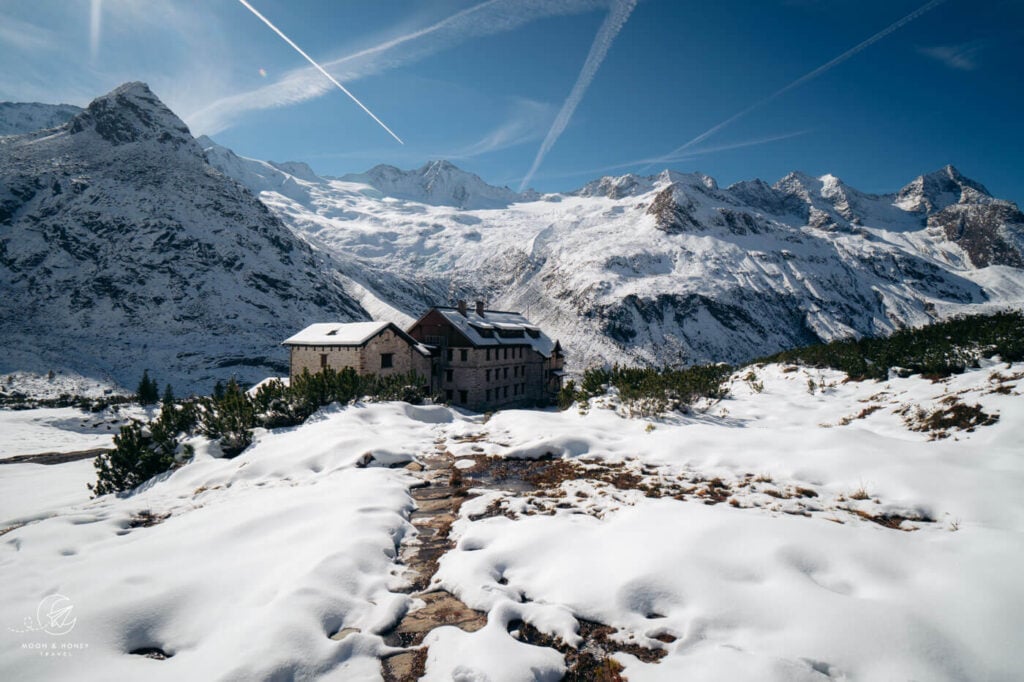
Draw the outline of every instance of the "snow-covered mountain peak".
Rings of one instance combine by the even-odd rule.
[[[823,184],[822,180],[799,171],[792,171],[773,185],[773,188],[787,195],[799,196],[807,201],[811,197],[820,196]]]
[[[934,213],[942,210],[948,206],[959,203],[986,203],[992,199],[991,195],[983,185],[962,175],[955,167],[950,164],[938,170],[918,177],[899,191],[896,198],[896,204],[904,210],[923,213]]]
[[[141,83],[132,83],[98,99],[61,129],[3,138],[0,149],[0,341],[5,349],[0,368],[45,371],[46,366],[68,366],[130,386],[147,366],[186,390],[206,390],[216,377],[256,380],[282,367],[278,341],[315,319],[365,319],[367,313],[347,294],[332,265],[280,221],[243,185],[211,166],[183,123]]]
[[[195,144],[186,124],[176,115],[142,82],[130,82],[122,85],[111,92],[93,100],[86,109],[72,118],[68,125],[69,132],[74,135],[92,132],[113,145],[118,145],[151,140],[176,147]]]
[[[323,182],[322,178],[316,174],[310,166],[304,162],[293,161],[279,162],[269,161],[268,163],[275,168],[296,178],[310,182]]]
[[[699,172],[685,173],[668,169],[666,169],[653,178],[656,185],[662,185],[673,184],[679,186],[690,186],[714,191],[718,189],[718,185],[715,179],[709,176]]]
[[[368,184],[386,196],[434,205],[449,206],[465,209],[482,209],[503,208],[525,199],[534,199],[537,195],[531,191],[520,195],[507,187],[498,187],[487,184],[479,176],[461,169],[446,160],[429,161],[420,168],[406,171],[391,165],[382,164],[374,167],[364,173],[344,175],[340,180]]]
[[[654,184],[649,177],[642,177],[629,173],[621,176],[605,176],[587,183],[582,187],[571,194],[582,197],[605,197],[615,200],[642,195],[654,189]]]

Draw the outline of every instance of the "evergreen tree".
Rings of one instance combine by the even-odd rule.
[[[224,398],[225,393],[225,389],[224,385],[222,381],[218,380],[215,385],[213,391],[213,396],[214,400],[218,401]]]
[[[164,392],[161,401],[164,406],[173,405],[175,400],[171,384],[166,384]]]
[[[159,391],[157,382],[149,378],[148,374],[148,370],[144,370],[143,376],[137,388],[137,398],[140,404],[145,405],[151,405],[156,403],[159,398]]]

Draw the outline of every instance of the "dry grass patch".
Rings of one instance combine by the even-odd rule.
[[[952,431],[972,432],[977,428],[994,424],[999,420],[999,414],[986,413],[979,404],[970,405],[961,401],[957,395],[950,395],[940,401],[940,406],[928,412],[920,407],[904,406],[896,411],[903,417],[905,425],[912,431],[928,433],[931,441],[948,438]]]

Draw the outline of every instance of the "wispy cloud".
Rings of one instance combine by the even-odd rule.
[[[458,161],[474,158],[541,139],[544,135],[554,114],[554,107],[549,104],[525,98],[510,98],[505,117],[494,127],[479,137],[456,141],[450,146],[397,151],[392,149],[374,148],[355,149],[347,151],[319,152],[303,155],[306,160],[323,159],[343,159],[379,162],[383,159],[397,165],[421,163],[424,158]]]
[[[963,71],[973,71],[979,67],[978,57],[989,42],[985,40],[977,40],[965,43],[952,45],[941,45],[917,48],[919,53],[940,62],[951,69]]]
[[[509,31],[546,17],[576,14],[606,8],[612,0],[486,0],[427,26],[385,40],[337,59],[325,61],[322,66],[340,81],[350,82],[410,64],[473,39]],[[323,95],[332,88],[312,67],[292,70],[273,83],[220,98],[196,110],[186,113],[185,119],[193,129],[206,134],[214,134],[231,126],[241,117],[252,111],[294,105]]]
[[[832,59],[776,91],[693,138],[655,162],[669,159],[698,144],[740,119],[789,92],[822,75],[931,10],[946,2],[948,0],[931,0],[919,8]]]
[[[563,105],[536,155],[532,165],[520,184],[519,191],[523,191],[538,169],[549,151],[567,127],[575,111],[594,78],[612,44],[636,6],[636,0],[619,0],[614,6],[599,29],[584,64],[570,93]]]
[[[0,15],[0,41],[23,50],[30,50],[47,49],[55,47],[57,43],[55,34],[51,31],[35,24],[19,20],[10,16]]]
[[[508,118],[478,140],[442,156],[451,159],[471,158],[492,152],[517,146],[540,138],[551,118],[552,107],[544,103],[523,98],[517,98],[514,103],[513,110]]]

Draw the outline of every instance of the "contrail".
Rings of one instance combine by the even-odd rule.
[[[101,31],[102,7],[102,0],[91,0],[90,9],[90,57],[94,63],[98,54]]]
[[[342,82],[351,82],[415,62],[472,39],[508,32],[538,20],[555,16],[567,16],[598,10],[606,11],[613,4],[608,0],[486,0],[425,27],[346,56],[322,64]],[[320,96],[334,87],[311,67],[303,67],[270,84],[255,89],[225,96],[185,116],[191,129],[213,134],[227,128],[237,119],[249,111],[288,106]]]
[[[655,163],[672,157],[701,142],[755,110],[771,102],[786,93],[802,85],[835,67],[929,11],[946,2],[948,0],[932,0],[924,5],[850,49],[797,79],[780,89],[704,132],[677,148],[667,155],[653,161]]]
[[[637,0],[621,0],[613,8],[600,27],[576,82],[568,97],[565,101],[537,154],[530,169],[520,184],[519,192],[523,191],[542,163],[544,158],[567,126],[574,112],[595,76],[615,38],[625,24],[636,5]]]
[[[357,98],[339,82],[272,23],[257,10],[246,0],[238,1],[270,28],[310,63],[314,67],[332,83],[349,97],[365,112],[395,139],[401,144],[405,143],[396,134],[374,114]]]

